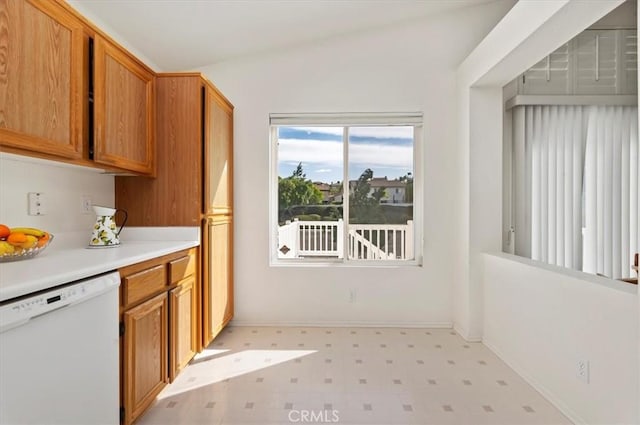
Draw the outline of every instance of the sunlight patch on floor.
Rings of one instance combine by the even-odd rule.
[[[159,400],[199,388],[262,369],[294,360],[317,352],[316,350],[245,350],[218,357],[212,357],[229,350],[205,350],[209,359],[191,363],[188,372],[180,374],[173,384],[165,388],[158,397]],[[189,380],[193,376],[199,376],[197,381]]]
[[[201,352],[196,354],[194,357],[192,361],[196,362],[200,362],[211,358],[223,353],[231,351],[228,349],[214,349],[206,348]]]

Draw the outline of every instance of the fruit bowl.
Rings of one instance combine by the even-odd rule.
[[[5,248],[0,255],[0,262],[9,262],[23,260],[35,257],[37,255],[46,249],[53,239],[53,234],[46,233],[46,237],[38,238],[37,243],[30,247],[13,246],[13,252],[6,252]],[[0,241],[0,243],[9,243],[5,241]]]

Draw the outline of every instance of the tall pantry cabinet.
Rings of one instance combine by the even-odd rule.
[[[204,149],[205,163],[209,173],[204,185],[206,209],[202,224],[203,246],[203,255],[209,263],[209,267],[203,278],[204,319],[203,339],[206,345],[216,336],[233,317],[233,214],[233,187],[232,183],[233,171],[233,107],[215,88],[210,87],[205,90],[204,97],[205,125],[209,130],[209,137],[215,142]]]
[[[116,177],[116,207],[128,210],[128,224],[138,226],[201,226],[202,243],[201,250],[201,287],[198,292],[203,320],[200,332],[203,346],[208,345],[233,317],[233,106],[213,85],[198,73],[177,73],[173,74],[158,74],[156,81],[156,147],[157,157],[155,178],[127,177]]]

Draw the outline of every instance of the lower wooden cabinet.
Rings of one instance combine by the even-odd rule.
[[[120,270],[121,280],[120,294],[121,304],[121,422],[126,425],[134,423],[151,405],[157,396],[168,383],[174,379],[200,349],[201,318],[198,264],[198,250],[194,248],[129,266]]]
[[[161,294],[129,310],[124,313],[124,327],[125,331],[123,336],[124,368],[124,375],[123,395],[125,406],[125,423],[129,424],[143,412],[154,400],[167,383],[168,370],[167,366],[168,316],[168,298],[166,292]]]
[[[228,215],[209,216],[207,223],[207,229],[204,235],[205,259],[208,263],[204,267],[203,303],[204,309],[203,319],[204,325],[204,346],[208,345],[217,336],[233,317],[234,311],[233,276],[232,235],[232,217]]]
[[[179,286],[170,291],[169,295],[170,317],[170,354],[171,362],[169,370],[169,376],[171,383],[178,374],[188,363],[194,356],[198,349],[198,339],[197,312],[196,281],[194,275],[180,281]]]

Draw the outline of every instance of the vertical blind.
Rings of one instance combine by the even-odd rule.
[[[638,167],[640,160],[638,153],[638,107],[605,106],[591,106],[589,110],[589,116],[586,141],[585,174],[585,216],[584,271],[601,274],[615,278],[630,277],[633,254],[638,251],[638,225],[639,217],[638,192],[639,184]]]
[[[634,276],[631,268],[633,253],[638,252],[639,190],[638,108],[633,106],[545,106],[524,106],[524,132],[515,135],[514,144],[524,143],[524,157],[515,159],[514,167],[525,167],[523,193],[516,193],[515,202],[524,204],[526,230],[522,223],[516,222],[516,238],[522,238],[516,246],[525,246],[532,259],[614,278]]]
[[[526,106],[526,128],[525,150],[528,169],[527,175],[527,187],[529,191],[527,210],[531,215],[531,255],[533,259],[570,268],[582,269],[582,218],[581,211],[583,174],[584,138],[584,112],[582,108],[573,106]]]

